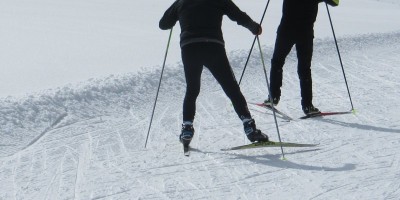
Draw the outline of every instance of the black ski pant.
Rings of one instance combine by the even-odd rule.
[[[312,84],[311,69],[311,65],[313,50],[313,35],[299,37],[299,38],[281,35],[279,33],[276,39],[274,53],[271,61],[270,82],[270,87],[271,95],[274,99],[275,97],[280,98],[281,94],[281,90],[283,75],[283,68],[286,58],[295,44],[296,48],[298,61],[297,71],[300,81],[301,96],[302,98],[301,103],[303,108],[304,107],[312,105]]]
[[[194,119],[196,108],[196,100],[200,92],[201,77],[203,66],[207,67],[218,82],[227,96],[228,96],[231,101],[236,112],[241,119],[246,118],[251,118],[251,116],[247,106],[247,103],[236,80],[228,60],[224,46],[221,44],[210,42],[196,42],[198,43],[193,43],[183,46],[181,51],[184,68],[186,83],[186,91],[183,106],[183,121],[193,121]]]

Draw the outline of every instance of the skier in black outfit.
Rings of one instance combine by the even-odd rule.
[[[194,133],[193,124],[196,106],[196,99],[200,91],[201,74],[204,66],[208,68],[212,74],[219,83],[226,94],[230,99],[236,112],[243,123],[245,132],[248,138],[251,142],[260,141],[268,141],[268,136],[264,134],[256,128],[255,122],[250,113],[245,99],[235,78],[228,60],[225,50],[223,36],[221,28],[223,15],[227,15],[230,19],[247,28],[255,35],[261,34],[262,30],[261,26],[252,20],[247,14],[243,12],[230,0],[176,0],[165,12],[159,23],[159,27],[163,30],[171,29],[178,20],[181,28],[180,41],[181,53],[187,87],[183,105],[183,122],[180,140],[183,144],[188,145],[192,138]]]
[[[273,56],[271,61],[270,82],[270,89],[271,95],[263,104],[270,105],[272,104],[277,105],[280,99],[283,74],[283,67],[287,56],[290,52],[292,48],[295,44],[296,48],[298,61],[298,68],[297,70],[300,81],[301,95],[302,98],[301,103],[303,112],[307,115],[311,114],[320,113],[319,109],[314,107],[312,103],[312,88],[311,65],[313,50],[314,28],[314,23],[316,19],[318,11],[318,4],[323,0],[283,0],[283,8],[281,21],[277,31],[277,36]],[[336,7],[340,0],[325,0],[325,2]]]

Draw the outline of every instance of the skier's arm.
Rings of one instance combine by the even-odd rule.
[[[166,10],[162,18],[160,19],[159,24],[160,29],[165,30],[170,29],[175,25],[178,20],[177,5],[179,0],[177,0]]]
[[[245,27],[251,31],[254,35],[259,35],[262,33],[262,29],[260,25],[252,20],[246,13],[242,11],[230,0],[226,0],[225,3],[225,7],[224,5],[225,10],[224,11],[227,16],[232,20],[238,22],[236,23]]]

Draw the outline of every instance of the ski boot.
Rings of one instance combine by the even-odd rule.
[[[265,142],[269,141],[269,139],[267,135],[263,133],[258,129],[256,129],[256,127],[254,119],[248,119],[250,120],[245,120],[244,124],[243,122],[244,128],[244,130],[247,137],[252,143],[255,142]]]
[[[308,115],[312,115],[319,114],[320,113],[319,109],[315,107],[312,105],[308,106],[306,106],[302,108],[303,112],[308,116]]]
[[[268,100],[267,98],[264,102],[264,105],[268,106],[272,106],[273,103],[273,107],[274,106],[278,105],[280,98],[278,98],[276,97],[271,100],[271,98],[269,95]]]
[[[182,128],[181,133],[179,139],[180,137],[180,141],[184,146],[188,146],[190,143],[193,137],[194,133],[194,129],[192,124],[182,124]]]

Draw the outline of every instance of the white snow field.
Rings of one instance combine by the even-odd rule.
[[[323,111],[350,111],[352,102],[356,113],[303,120],[297,118],[302,116],[299,85],[296,69],[297,59],[294,51],[288,56],[285,67],[281,101],[276,108],[297,119],[289,122],[277,116],[277,122],[282,141],[320,144],[312,148],[284,148],[285,160],[280,148],[264,148],[236,151],[220,151],[220,149],[247,143],[241,122],[236,115],[230,102],[207,69],[203,71],[201,92],[197,102],[197,111],[194,125],[196,130],[190,157],[185,157],[178,136],[180,132],[185,84],[181,63],[168,62],[165,68],[148,142],[144,147],[160,76],[161,68],[94,78],[79,84],[71,84],[19,98],[10,96],[0,99],[0,200],[61,199],[259,199],[321,200],[330,199],[400,199],[400,69],[400,26],[379,33],[353,34],[338,37],[338,42],[351,97],[350,101],[335,45],[332,37],[316,38],[314,47],[313,72],[314,105]],[[253,52],[241,85],[241,89],[248,102],[261,102],[267,95],[267,88],[259,51],[257,45]],[[278,140],[277,128],[271,112],[255,106],[249,105],[258,127],[274,141]],[[228,53],[236,78],[240,77],[249,51],[247,46]],[[366,5],[381,5],[386,9],[400,10],[400,4],[395,0],[367,1]],[[273,49],[271,45],[262,45],[268,73],[269,63]]]
[[[169,32],[160,30],[158,26],[159,20],[166,9],[171,5],[174,0],[33,0],[0,0],[0,98],[10,96],[24,96],[28,93],[35,93],[72,83],[77,83],[96,77],[102,77],[114,74],[136,73],[143,68],[155,70],[161,67]],[[396,0],[342,0],[340,6],[330,9],[338,36],[352,35],[398,31],[400,26],[400,2]],[[249,31],[226,18],[223,28],[227,51],[250,48],[253,37]],[[275,40],[275,33],[281,18],[282,0],[271,0],[263,22],[263,33],[260,37],[263,43],[272,46]],[[267,0],[235,0],[234,2],[257,22],[261,19]],[[315,26],[316,38],[332,37],[325,5],[320,4],[320,11]],[[179,26],[175,26],[168,58],[168,63],[175,63],[180,61],[179,35]]]

